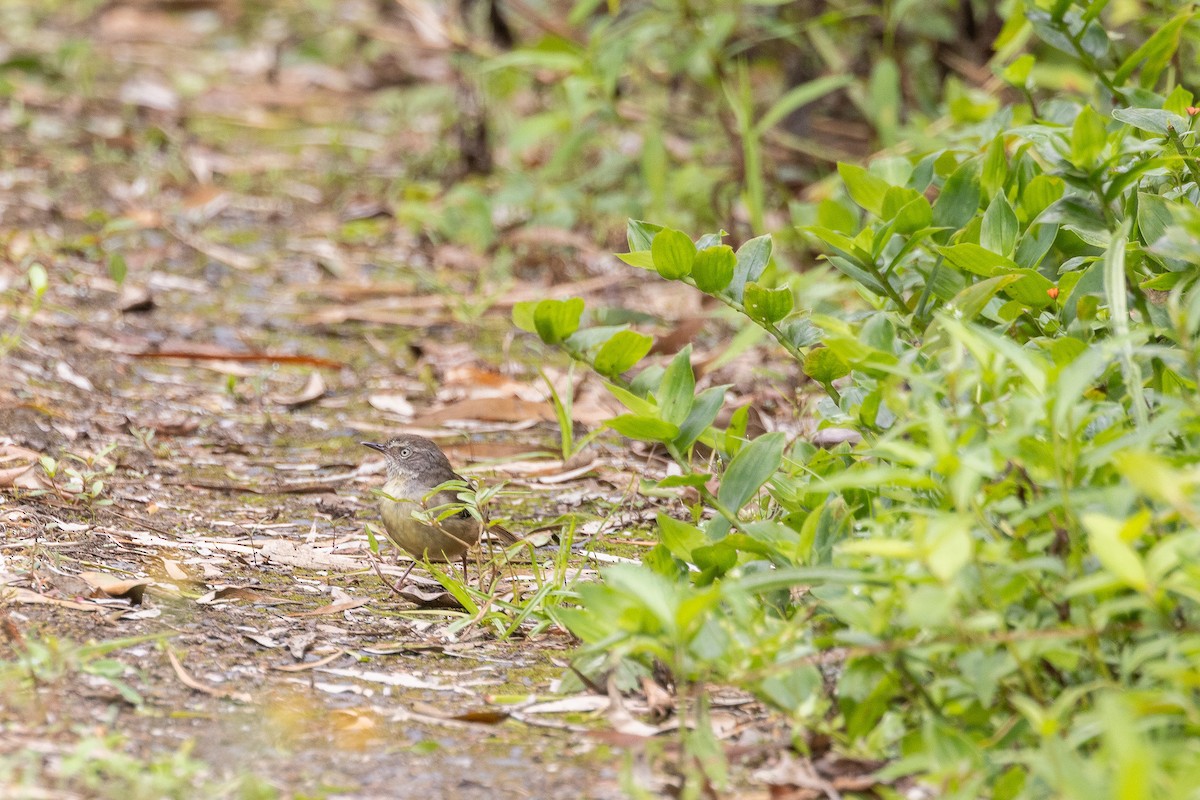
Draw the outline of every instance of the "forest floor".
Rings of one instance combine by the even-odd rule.
[[[365,797],[619,797],[625,780],[655,793],[669,791],[672,719],[654,691],[626,693],[570,670],[573,642],[564,629],[516,617],[521,604],[547,582],[591,580],[599,567],[643,554],[655,511],[670,504],[638,495],[638,479],[666,468],[651,455],[600,443],[564,461],[559,428],[539,369],[575,402],[576,425],[591,427],[614,411],[601,387],[539,358],[507,321],[515,301],[578,294],[655,319],[663,332],[695,330],[698,311],[666,285],[639,281],[579,232],[506,229],[496,235],[513,262],[498,272],[488,250],[414,233],[410,220],[440,213],[435,193],[419,195],[441,166],[439,124],[407,114],[405,103],[430,115],[437,104],[401,90],[383,90],[354,70],[279,61],[279,43],[231,39],[218,13],[204,6],[111,5],[67,25],[25,22],[21,69],[10,77],[0,128],[3,157],[0,382],[0,573],[3,577],[0,778],[6,796],[193,796],[199,785],[214,796]],[[465,612],[421,569],[403,598],[380,579],[401,572],[394,549],[371,542],[382,463],[358,443],[402,430],[433,436],[467,474],[507,489],[490,509],[540,546],[472,565],[472,583],[487,574],[499,606]],[[749,754],[774,751],[784,729],[746,696],[715,692],[713,720],[723,740]],[[769,780],[752,780],[753,759],[734,763],[741,797],[767,796]],[[25,287],[33,263],[45,267],[48,288],[39,308]]]

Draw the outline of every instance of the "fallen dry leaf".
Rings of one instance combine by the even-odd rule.
[[[315,609],[289,614],[288,617],[299,618],[321,616],[335,614],[365,605],[371,601],[370,598],[357,598],[338,602]]]
[[[80,573],[79,578],[85,581],[103,597],[129,600],[131,604],[136,606],[141,605],[146,588],[154,582],[149,579],[120,579],[108,574],[88,571]]]
[[[270,399],[277,404],[292,408],[299,407],[312,403],[325,395],[327,388],[324,380],[319,372],[310,373],[304,386],[297,394],[291,395],[273,394]]]

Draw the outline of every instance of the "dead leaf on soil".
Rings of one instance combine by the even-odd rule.
[[[0,598],[10,602],[25,604],[34,604],[53,605],[70,609],[91,612],[101,612],[107,610],[105,606],[99,604],[87,603],[61,599],[39,594],[23,588],[11,588],[0,592]]]
[[[289,614],[287,616],[295,618],[301,618],[330,615],[339,613],[365,605],[371,601],[370,598],[355,598],[337,602],[315,609]]]
[[[177,561],[165,557],[161,559],[165,573],[170,579],[177,581],[191,581],[192,579]]]
[[[411,420],[415,411],[413,406],[403,395],[393,394],[375,394],[368,396],[368,404],[378,410],[394,414],[406,421]]]
[[[14,445],[0,445],[0,488],[15,488],[37,490],[47,490],[51,488],[51,484],[37,468],[41,454],[35,451]]]
[[[99,594],[95,596],[118,599],[127,599],[132,605],[137,606],[141,605],[146,588],[154,582],[149,579],[120,579],[108,574],[88,571],[80,573],[79,578],[85,581]]]
[[[270,396],[273,403],[292,408],[300,407],[312,403],[325,395],[327,388],[324,380],[319,372],[310,372],[304,387],[297,393],[292,395],[274,394]]]
[[[216,588],[199,598],[195,602],[202,605],[212,605],[239,600],[244,600],[260,604],[267,604],[274,605],[299,602],[293,600],[271,597],[259,590],[249,587],[224,586]]]

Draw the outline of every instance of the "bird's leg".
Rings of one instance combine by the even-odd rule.
[[[417,561],[413,560],[395,585],[391,587],[393,592],[399,595],[411,572],[415,566],[416,562]]]

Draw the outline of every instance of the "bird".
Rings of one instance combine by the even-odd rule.
[[[460,502],[454,489],[444,489],[429,496],[435,488],[449,481],[465,481],[453,468],[448,458],[434,441],[414,434],[401,434],[381,443],[364,441],[359,443],[384,454],[387,478],[383,488],[379,508],[387,535],[395,544],[418,560],[449,562],[461,557],[466,573],[466,554],[479,540],[484,526],[466,509],[430,524],[413,516],[413,512]],[[508,545],[517,542],[519,537],[498,526],[488,526],[489,533]],[[414,560],[393,589],[398,592],[415,565]]]

